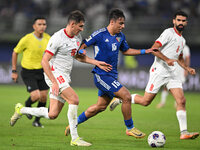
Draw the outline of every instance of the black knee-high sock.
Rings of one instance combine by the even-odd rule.
[[[30,106],[36,102],[37,101],[32,101],[30,96],[25,102],[25,106],[28,107],[32,107]]]
[[[41,102],[38,102],[38,106],[36,107],[45,107],[46,105],[46,101],[45,103]],[[40,119],[40,117],[36,117],[35,120],[35,121],[39,121]]]

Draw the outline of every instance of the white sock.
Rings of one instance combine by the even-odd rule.
[[[79,136],[78,137],[77,126],[78,122],[77,121],[77,115],[78,105],[69,104],[68,109],[68,117],[70,129],[70,133],[71,135],[72,141],[76,140]]]
[[[176,113],[179,124],[180,130],[180,132],[185,131],[187,131],[187,124],[186,111],[184,110],[178,110]]]
[[[29,107],[24,107],[19,111],[23,114],[28,114],[38,117],[43,117],[49,119],[48,112],[48,108],[44,107],[33,108]]]
[[[166,99],[168,95],[168,91],[167,90],[163,90],[161,93],[161,102],[159,103],[165,104],[166,103]]]
[[[137,94],[132,94],[131,96],[132,98],[131,103],[134,104],[135,102],[135,100],[134,99]]]

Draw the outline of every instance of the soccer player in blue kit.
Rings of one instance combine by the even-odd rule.
[[[121,31],[125,26],[125,17],[122,11],[118,9],[111,9],[109,16],[109,25],[105,28],[100,29],[95,32],[90,36],[87,39],[83,40],[83,43],[80,48],[80,51],[83,51],[87,47],[93,45],[94,49],[94,56],[96,60],[104,61],[112,66],[112,69],[109,73],[103,70],[96,66],[92,72],[94,75],[94,82],[96,86],[99,90],[98,91],[98,99],[97,103],[91,106],[78,117],[78,124],[79,124],[94,116],[100,112],[104,111],[106,109],[113,97],[119,97],[122,101],[122,112],[124,119],[125,124],[127,129],[126,130],[126,135],[133,136],[137,138],[143,138],[146,134],[134,127],[131,112],[131,95],[129,91],[117,81],[118,76],[117,67],[118,61],[118,57],[119,49],[125,55],[138,55],[147,53],[151,53],[154,49],[150,49],[144,50],[146,49],[138,50],[129,48],[128,43],[126,41],[125,36]],[[71,127],[67,126],[65,132],[65,136],[69,135]]]

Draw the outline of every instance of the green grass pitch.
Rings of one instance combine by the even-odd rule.
[[[24,86],[18,86],[0,85],[0,150],[66,150],[72,150],[76,149],[83,150],[134,150],[153,149],[147,145],[147,137],[152,131],[159,130],[165,134],[166,138],[166,143],[164,148],[157,148],[160,149],[167,149],[169,150],[174,149],[181,150],[185,149],[192,150],[200,150],[200,137],[194,140],[179,140],[179,128],[176,116],[176,111],[174,108],[174,101],[171,95],[168,98],[166,106],[162,109],[156,109],[155,106],[159,102],[160,94],[158,94],[156,98],[149,107],[144,107],[137,105],[132,105],[132,114],[135,126],[148,135],[142,139],[136,139],[125,135],[125,127],[120,107],[117,107],[112,113],[108,109],[105,111],[90,119],[86,122],[78,126],[79,136],[84,138],[87,141],[93,144],[91,147],[70,147],[70,137],[64,137],[64,131],[65,127],[68,123],[67,118],[67,114],[68,104],[66,103],[59,117],[55,120],[51,120],[41,119],[41,121],[46,128],[37,128],[32,126],[32,120],[28,120],[25,115],[16,123],[14,127],[10,127],[9,122],[10,118],[14,112],[14,105],[19,102],[24,103],[25,99],[27,99],[28,95]],[[186,92],[185,96],[187,100],[187,105],[188,131],[200,131],[200,93],[192,93]],[[78,113],[79,114],[92,104],[96,103],[97,99],[97,89],[74,88],[79,95],[80,103]],[[143,91],[134,91],[137,93],[143,94]],[[135,92],[131,90],[132,93]]]

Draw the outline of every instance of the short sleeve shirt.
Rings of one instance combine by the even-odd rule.
[[[50,39],[46,49],[46,52],[50,53],[53,56],[51,60],[50,61],[50,65],[52,70],[57,70],[62,72],[63,73],[70,74],[72,69],[73,63],[73,59],[76,54],[78,49],[79,49],[82,39],[80,34],[76,36],[72,37],[71,37],[66,33],[65,29],[61,29],[53,35]]]
[[[165,55],[167,57],[171,59],[175,59],[178,60],[179,55],[183,53],[183,49],[185,45],[185,40],[182,35],[181,35],[173,28],[169,28],[165,30],[164,31],[156,41],[156,42],[160,44],[161,48],[160,49],[161,53]],[[152,70],[157,69],[157,70],[161,75],[166,76],[167,76],[176,69],[178,64],[175,62],[174,66],[170,66],[165,62],[159,58],[157,57],[156,56],[153,64],[151,68]]]
[[[88,46],[88,47],[92,45],[93,45],[94,52],[94,56],[96,60],[103,61],[111,65],[112,65],[112,69],[110,72],[106,72],[96,66],[93,70],[93,72],[98,74],[101,75],[110,75],[116,78],[117,78],[118,74],[117,70],[118,58],[119,50],[124,51],[128,50],[129,48],[129,47],[124,34],[121,32],[117,34],[113,35],[112,35],[108,32],[107,28],[103,28],[96,31],[86,39],[82,41]]]

